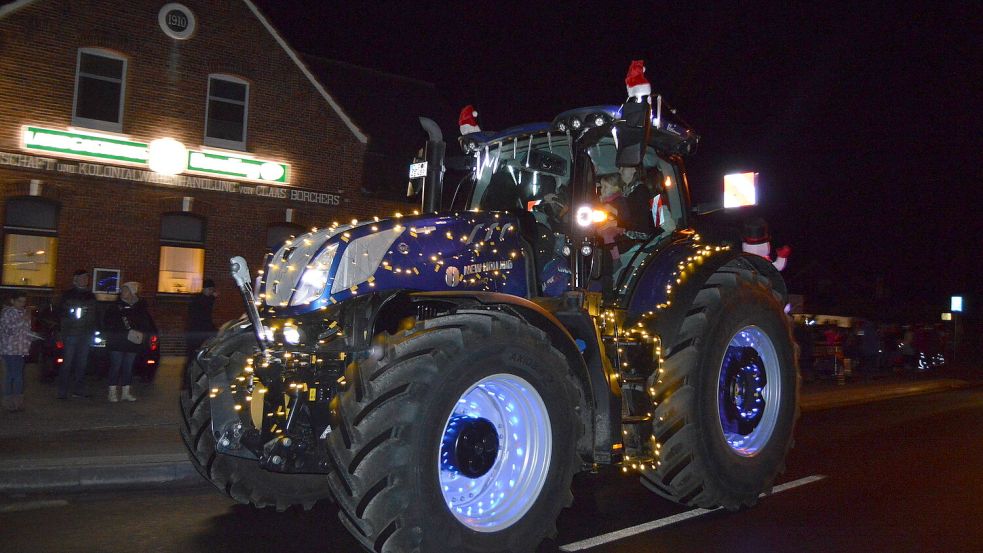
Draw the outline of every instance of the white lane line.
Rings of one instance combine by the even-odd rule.
[[[66,500],[41,500],[37,501],[30,501],[4,505],[0,506],[0,513],[7,513],[18,512],[68,506],[69,502]]]
[[[671,525],[716,511],[721,508],[709,509],[699,508],[635,526],[561,546],[559,550],[569,552],[585,550],[618,540]],[[825,475],[812,475],[774,487],[771,493],[773,495],[801,486],[816,482],[825,478]]]

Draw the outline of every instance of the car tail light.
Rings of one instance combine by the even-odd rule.
[[[57,340],[55,344],[56,349],[57,349],[61,350],[64,349],[64,342],[60,340]]]
[[[158,337],[156,336],[151,336],[150,343],[150,351],[154,351],[157,350],[158,346]]]

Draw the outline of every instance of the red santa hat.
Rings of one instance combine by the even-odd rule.
[[[461,136],[476,132],[480,132],[480,128],[477,119],[478,113],[473,105],[467,105],[460,111],[459,122]]]
[[[651,94],[651,86],[645,75],[645,66],[643,60],[633,60],[630,65],[625,79],[628,95],[640,99],[640,98]]]

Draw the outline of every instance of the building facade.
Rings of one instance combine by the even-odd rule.
[[[0,287],[27,289],[36,302],[55,300],[79,267],[93,272],[93,289],[108,301],[125,281],[139,281],[162,333],[164,352],[179,353],[188,301],[207,277],[215,280],[220,294],[215,316],[217,322],[237,317],[243,308],[228,273],[229,257],[242,254],[255,270],[274,243],[307,228],[392,212],[402,207],[359,193],[368,138],[250,0],[188,0],[178,3],[149,0],[20,0],[0,7],[0,202],[3,224]]]

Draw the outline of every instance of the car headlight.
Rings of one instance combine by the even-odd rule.
[[[310,303],[321,296],[325,290],[334,258],[338,248],[338,244],[334,243],[323,249],[305,269],[297,284],[297,288],[290,300],[290,305],[305,305]]]

